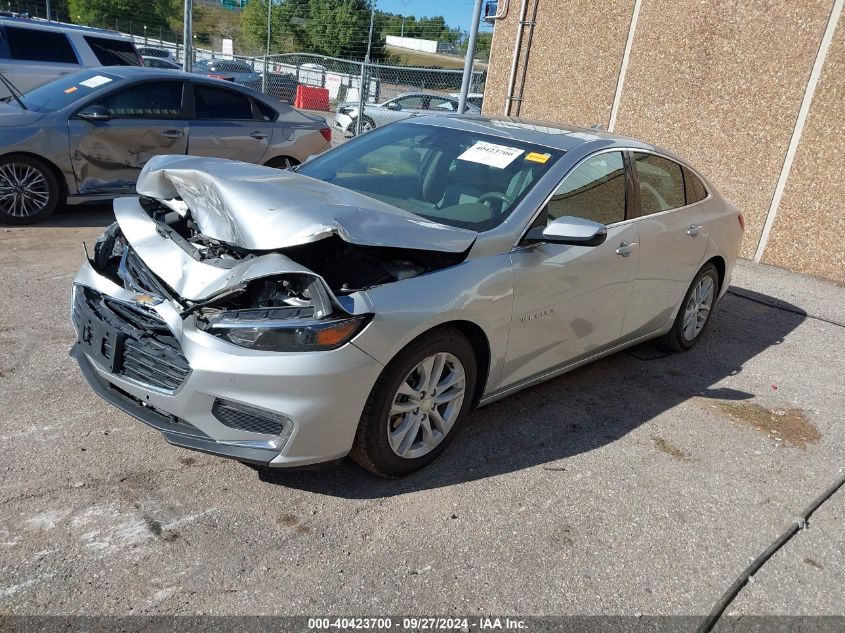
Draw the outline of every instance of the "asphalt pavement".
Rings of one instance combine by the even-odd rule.
[[[346,461],[329,469],[265,474],[238,463],[169,446],[159,434],[94,397],[67,352],[74,338],[69,321],[70,283],[82,257],[81,241],[91,243],[112,217],[108,206],[66,210],[42,225],[25,228],[0,227],[0,605],[0,614],[529,614],[704,615],[747,564],[785,530],[800,511],[843,473],[845,450],[845,288],[771,267],[740,261],[732,290],[718,306],[711,329],[694,351],[669,356],[647,343],[475,411],[446,453],[427,469],[400,481],[379,480]],[[809,524],[764,566],[728,609],[731,614],[845,615],[845,489],[821,506]]]

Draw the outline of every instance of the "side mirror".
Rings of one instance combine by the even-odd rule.
[[[386,104],[386,108],[390,110],[396,111],[401,110],[401,106],[398,103],[394,102],[390,102]]]
[[[558,244],[586,246],[597,246],[603,243],[607,237],[607,230],[605,225],[590,220],[569,216],[562,216],[545,227],[539,226],[533,228],[526,234],[525,242],[542,242]]]
[[[90,105],[77,113],[77,116],[82,119],[92,122],[99,122],[111,120],[111,115],[105,107],[98,105]]]

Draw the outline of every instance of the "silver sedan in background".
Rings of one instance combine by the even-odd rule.
[[[365,468],[384,476],[403,476],[431,462],[453,438],[470,410],[644,340],[658,338],[669,350],[684,351],[701,341],[719,298],[727,291],[743,235],[744,218],[694,169],[678,157],[649,144],[603,132],[509,119],[460,116],[416,118],[372,131],[319,156],[294,171],[279,171],[232,161],[166,156],[149,161],[137,183],[139,197],[115,201],[116,223],[106,230],[74,279],[72,320],[79,339],[72,351],[90,385],[101,397],[162,432],[169,443],[265,466],[290,468],[350,456]]]
[[[189,155],[226,158],[277,167],[298,164],[330,147],[331,131],[325,119],[299,111],[270,97],[232,83],[181,72],[139,67],[101,67],[67,75],[24,94],[6,97],[0,105],[0,221],[25,225],[46,218],[61,202],[71,204],[132,193],[139,173],[149,159],[156,155]]]
[[[441,94],[423,93],[405,93],[382,103],[374,104],[365,104],[361,127],[362,133],[396,121],[416,116],[438,114],[455,114],[458,110],[458,98]],[[334,127],[345,133],[356,134],[358,121],[358,101],[349,101],[338,105],[334,121]],[[477,114],[481,112],[480,108],[467,100],[466,114]]]

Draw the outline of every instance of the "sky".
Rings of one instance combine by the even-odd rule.
[[[465,30],[469,29],[472,18],[474,6],[474,0],[404,0],[405,8],[402,0],[377,0],[377,9],[390,13],[410,15],[421,17],[440,15],[444,16],[448,25]]]

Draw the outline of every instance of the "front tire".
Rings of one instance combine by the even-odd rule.
[[[713,309],[717,300],[720,281],[718,271],[712,263],[708,263],[698,272],[686,294],[672,328],[661,340],[664,347],[673,352],[682,352],[691,349],[701,338],[710,322]]]
[[[18,155],[10,155],[0,159],[0,220],[7,223],[21,225],[30,224],[43,220],[54,211],[59,202],[61,189],[55,175],[47,165],[34,157]]]
[[[477,378],[477,366],[473,348],[465,336],[453,328],[442,328],[422,336],[400,352],[385,368],[374,386],[364,408],[350,456],[360,466],[382,477],[399,477],[412,473],[433,461],[452,440],[471,407]]]
[[[362,124],[361,131],[362,134],[366,132],[370,131],[376,127],[375,123],[369,116],[364,116],[362,120]],[[357,129],[358,121],[357,117],[353,119],[349,127],[350,132],[353,137],[358,134]]]

